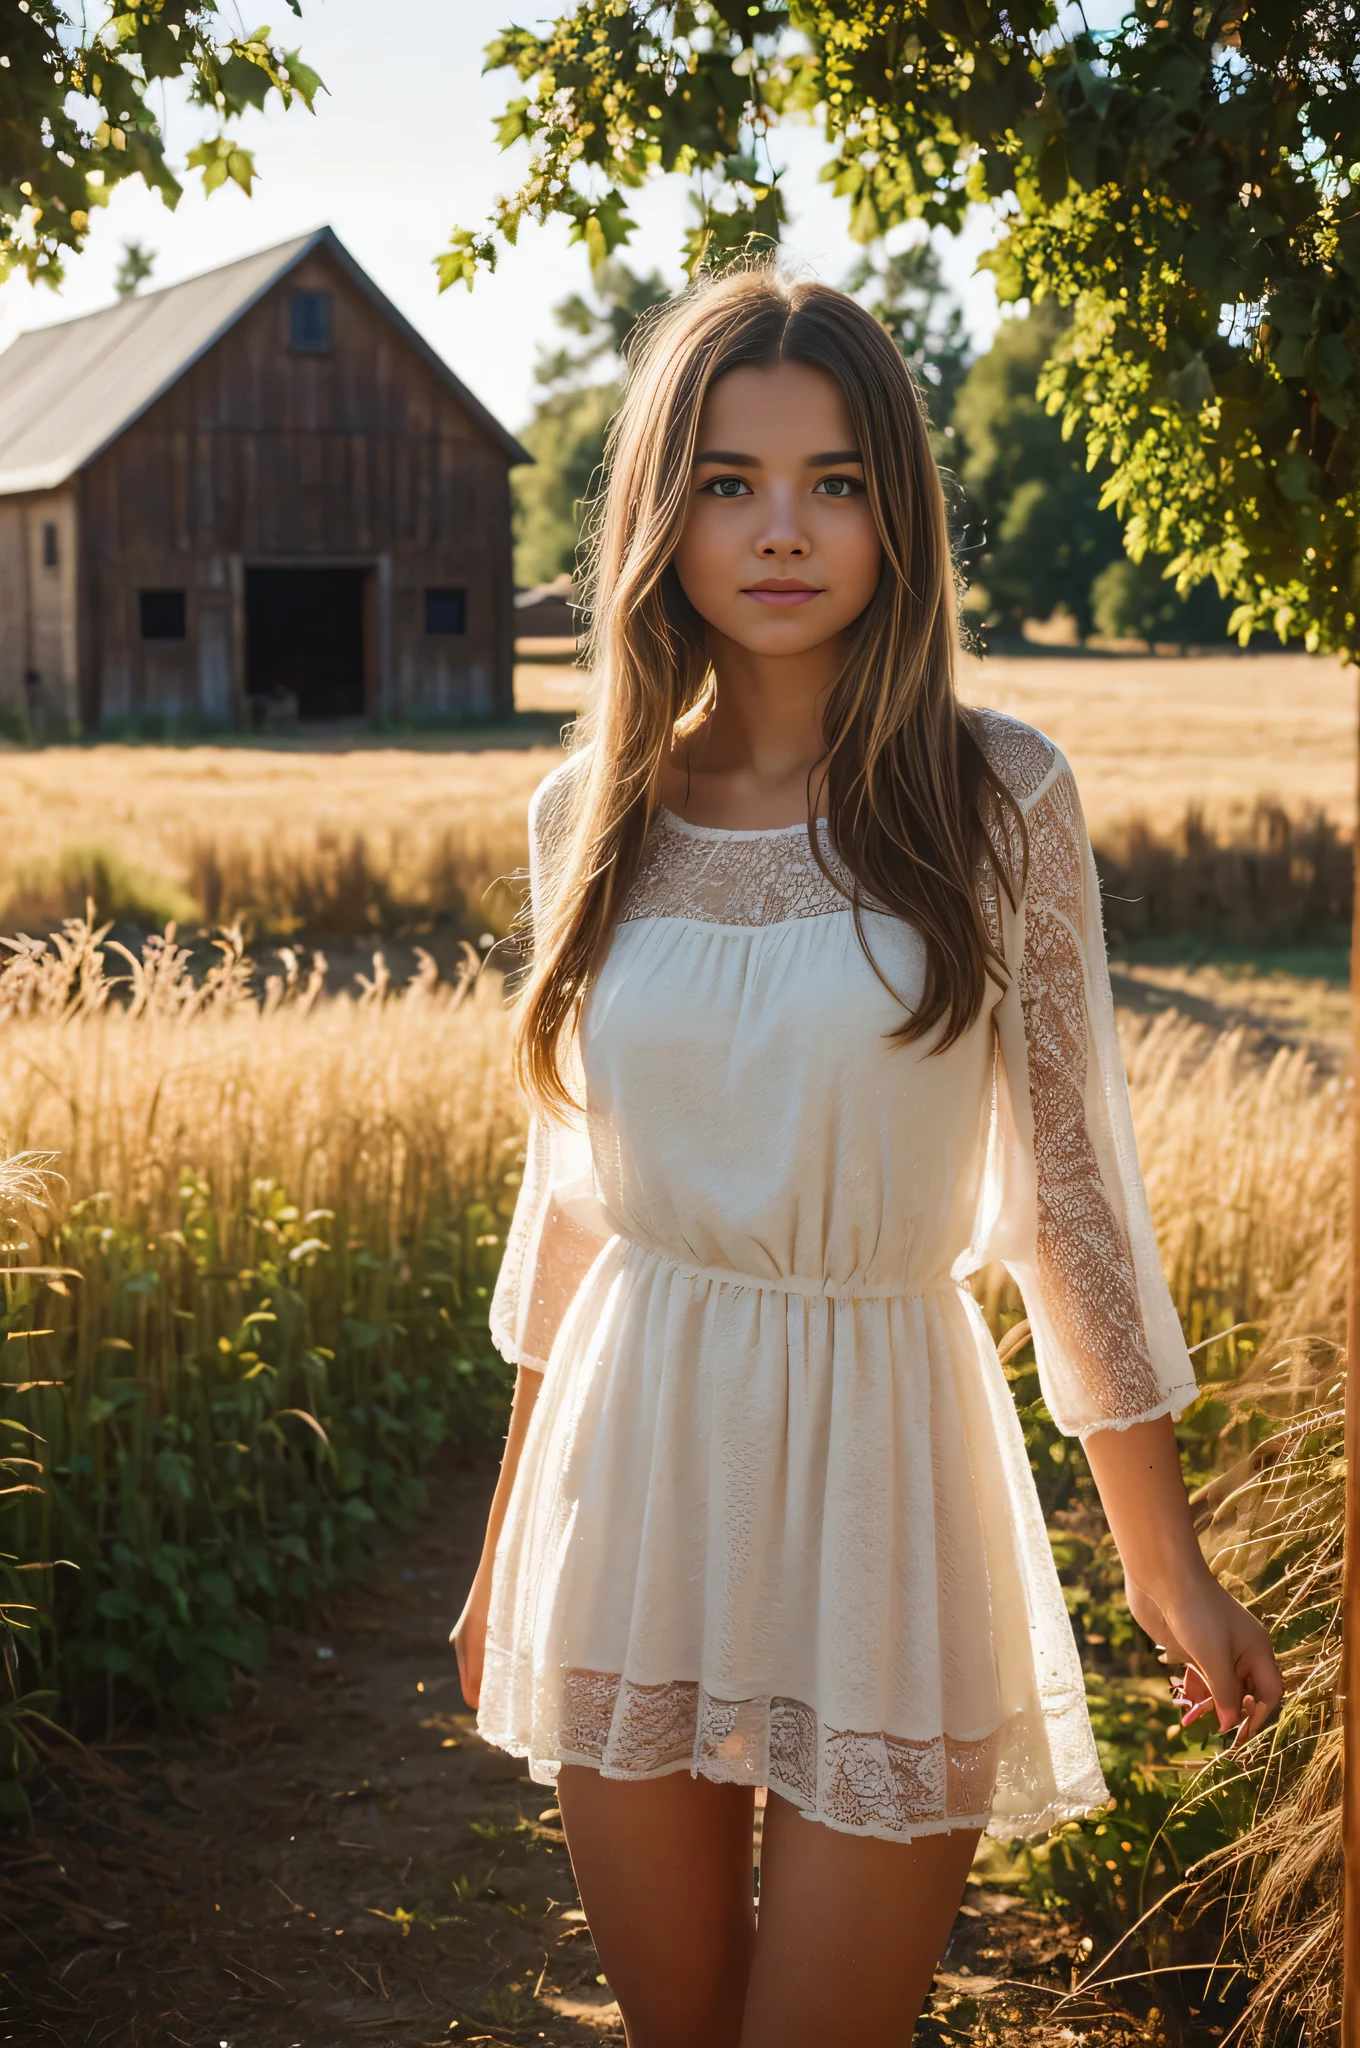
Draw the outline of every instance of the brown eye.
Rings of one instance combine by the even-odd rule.
[[[717,498],[734,498],[751,493],[747,481],[739,476],[726,476],[713,479],[700,488]]]
[[[863,490],[863,485],[856,479],[846,476],[832,476],[821,479],[814,487],[814,492],[819,492],[825,495],[841,498],[853,496]]]

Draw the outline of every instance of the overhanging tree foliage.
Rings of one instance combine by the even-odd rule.
[[[237,33],[234,14],[210,0],[149,0],[135,8],[87,8],[60,0],[5,0],[0,7],[0,279],[19,268],[31,279],[59,283],[63,258],[84,246],[92,212],[123,179],[139,178],[173,208],[183,189],[169,166],[153,98],[158,82],[183,81],[191,101],[215,118],[218,131],[189,152],[188,165],[202,170],[207,191],[232,179],[249,194],[254,173],[253,157],[230,131],[231,121],[277,92],[286,107],[298,99],[310,109],[322,81],[292,52],[274,43],[270,27]],[[294,15],[301,12],[299,0],[286,0]]]
[[[817,121],[834,152],[826,174],[848,201],[850,234],[866,244],[910,218],[957,229],[972,201],[1005,202],[1008,217],[992,262],[1003,298],[1055,296],[1073,315],[1043,376],[1043,396],[1109,471],[1103,497],[1120,515],[1131,554],[1161,554],[1182,589],[1211,576],[1237,600],[1233,626],[1243,638],[1267,626],[1310,647],[1360,657],[1360,553],[1357,549],[1357,409],[1360,405],[1360,14],[1354,1],[1137,0],[1116,31],[1070,30],[1047,0],[584,0],[542,33],[513,27],[488,48],[488,67],[511,66],[527,89],[505,109],[499,139],[529,143],[529,173],[483,231],[458,230],[440,265],[443,284],[471,278],[527,220],[563,215],[597,261],[629,238],[626,194],[656,174],[681,173],[693,183],[696,218],[686,251],[692,269],[759,234],[777,240],[784,213],[772,143],[780,122],[798,114]]]

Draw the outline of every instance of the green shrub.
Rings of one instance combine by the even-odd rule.
[[[25,1491],[8,1495],[9,1624],[31,1670],[76,1710],[141,1698],[188,1718],[222,1709],[235,1671],[259,1664],[269,1621],[305,1617],[310,1603],[362,1563],[372,1523],[406,1524],[425,1498],[421,1472],[442,1443],[488,1444],[508,1402],[508,1373],[491,1350],[484,1326],[498,1227],[475,1203],[416,1243],[376,1257],[330,1212],[303,1213],[272,1180],[254,1184],[241,1247],[226,1246],[208,1185],[184,1174],[178,1227],[153,1235],[117,1215],[104,1195],[78,1201],[39,1251],[56,1272],[8,1281],[7,1357],[28,1358],[5,1392],[3,1422],[9,1448],[27,1459]]]
[[[126,922],[157,930],[170,923],[187,925],[202,922],[202,909],[190,894],[169,877],[154,874],[128,863],[118,852],[95,843],[64,846],[59,863],[59,890],[64,915],[80,916],[92,902],[95,923]]]

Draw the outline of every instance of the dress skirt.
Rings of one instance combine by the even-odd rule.
[[[616,1236],[600,1254],[563,1322],[531,1425],[496,1561],[479,1727],[489,1742],[527,1758],[536,1781],[552,1783],[562,1763],[589,1765],[622,1780],[688,1769],[713,1780],[768,1787],[831,1827],[894,1840],[969,1826],[1006,1837],[1039,1833],[1104,1799],[1069,1621],[1056,1582],[1011,1395],[977,1305],[945,1274],[916,1286],[854,1294],[819,1282],[767,1281],[684,1264]]]

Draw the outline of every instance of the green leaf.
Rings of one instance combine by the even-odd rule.
[[[497,243],[489,236],[476,237],[471,230],[455,229],[451,237],[449,248],[434,261],[441,293],[460,281],[471,290],[479,267],[494,272],[498,254]]]
[[[290,103],[292,95],[298,97],[309,111],[315,112],[314,101],[317,93],[326,90],[320,75],[303,62],[299,49],[284,52],[284,65],[287,75],[287,88],[283,95],[286,104]],[[289,0],[296,13],[301,13],[299,0]]]

